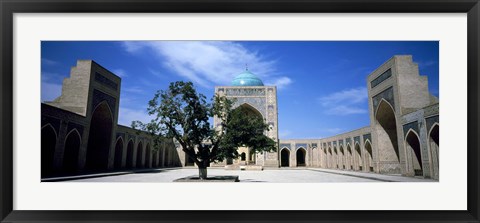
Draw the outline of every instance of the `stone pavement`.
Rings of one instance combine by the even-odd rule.
[[[238,175],[241,183],[257,182],[274,183],[311,183],[334,182],[438,182],[434,180],[410,177],[405,177],[398,175],[384,175],[380,174],[359,172],[313,168],[292,168],[270,169],[262,171],[252,171],[226,170],[222,168],[208,168],[208,176],[234,175]],[[101,175],[90,178],[86,177],[59,179],[55,181],[84,182],[152,182],[172,182],[176,179],[194,175],[198,175],[198,168],[170,168],[168,169],[159,169],[143,172],[124,172],[120,175]]]

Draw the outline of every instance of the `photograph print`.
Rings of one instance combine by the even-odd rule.
[[[360,182],[439,182],[439,41],[41,41],[41,169],[41,182],[141,182],[168,183],[191,182],[287,183]]]

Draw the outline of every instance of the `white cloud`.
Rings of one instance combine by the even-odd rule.
[[[290,78],[286,77],[279,77],[281,78],[274,79],[272,83],[267,82],[266,86],[267,85],[274,86],[277,86],[278,89],[282,89],[289,85],[293,82]]]
[[[363,114],[368,113],[367,109],[361,107],[366,101],[368,97],[367,89],[364,87],[360,87],[358,88],[349,89],[329,94],[331,95],[324,96],[318,99],[319,103],[325,108],[325,114],[338,115]]]
[[[125,70],[121,69],[115,69],[111,71],[118,76],[123,78],[128,76],[127,72]]]
[[[218,41],[149,41],[147,42],[124,42],[123,46],[126,51],[130,53],[138,53],[144,50],[150,50],[161,59],[162,64],[177,74],[205,87],[210,87],[213,85],[228,85],[235,76],[243,71],[247,63],[250,71],[262,79],[270,79],[275,73],[275,61],[265,59],[257,53],[247,49],[239,43]],[[282,86],[291,82],[291,80],[285,77],[280,79]]]
[[[56,61],[45,58],[41,58],[41,61],[43,65],[50,65],[50,66],[58,64],[58,62]]]
[[[58,84],[55,84],[43,82],[41,84],[41,101],[43,102],[47,101],[51,101],[55,99],[61,95],[62,85]]]
[[[141,121],[145,123],[150,122],[151,118],[147,113],[145,109],[139,110],[132,109],[123,107],[119,107],[119,114],[118,123],[125,126],[131,126],[131,122],[134,121]]]
[[[427,61],[420,61],[416,63],[421,67],[427,67],[432,66],[437,64],[437,61],[431,60]]]
[[[356,107],[352,105],[339,105],[328,109],[325,113],[327,114],[334,115],[343,115],[360,114],[364,114],[368,113],[368,110],[366,109]]]
[[[61,75],[57,73],[42,71],[41,74],[41,81],[44,82],[49,82],[63,80],[64,76]]]
[[[324,131],[326,131],[330,133],[338,133],[343,130],[340,128],[329,128]]]
[[[136,53],[140,51],[144,46],[145,48],[144,42],[128,41],[126,42],[122,42],[122,45],[127,52],[132,53]]]
[[[149,70],[149,72],[155,76],[162,78],[165,77],[165,76],[161,74],[161,72],[151,68],[147,69]]]
[[[280,130],[279,133],[279,137],[282,138],[286,137],[290,135],[291,135],[292,132],[288,130]]]
[[[123,89],[123,91],[131,93],[140,94],[141,94],[145,93],[144,89],[140,87],[136,86],[132,86],[134,87],[127,87]]]

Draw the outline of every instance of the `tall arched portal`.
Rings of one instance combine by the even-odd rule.
[[[245,71],[237,75],[232,81],[230,86],[215,86],[215,95],[224,96],[229,99],[234,101],[233,108],[240,108],[245,111],[247,115],[253,115],[261,118],[269,127],[269,131],[261,132],[278,143],[279,138],[278,133],[278,121],[277,90],[276,86],[264,86],[263,81],[247,69]],[[247,157],[245,161],[255,165],[269,167],[277,167],[281,166],[279,158],[280,156],[280,147],[274,151],[254,154],[249,151],[245,151]],[[217,117],[213,119],[214,125],[216,128],[220,125],[222,120]],[[235,160],[232,162],[243,162],[239,160]],[[239,154],[244,151],[238,151]],[[251,157],[252,153],[255,157]]]
[[[72,130],[66,137],[64,153],[63,165],[65,173],[72,174],[77,172],[79,151],[80,149],[81,139],[80,135],[77,130]]]
[[[134,166],[133,167],[134,159],[133,161],[134,153],[134,144],[133,140],[130,140],[127,146],[127,150],[126,165],[127,168],[133,168]]]
[[[423,169],[421,157],[420,144],[419,139],[417,135],[414,131],[409,131],[406,137],[406,144],[407,150],[409,150],[411,154],[411,163],[413,166],[414,172],[416,176],[422,176],[423,174]]]
[[[55,131],[51,125],[47,125],[41,129],[41,174],[42,178],[45,177],[52,175],[53,169],[54,155],[55,151],[57,136]]]
[[[243,103],[237,108],[240,109],[241,109],[244,114],[248,116],[252,116],[259,117],[263,119],[263,117],[261,113],[255,108],[249,104],[247,103]]]
[[[123,154],[124,143],[122,138],[118,138],[117,142],[116,140],[115,151],[115,156],[114,165],[115,169],[120,169],[122,168]]]
[[[439,125],[436,124],[431,130],[429,135],[430,155],[431,170],[433,171],[432,178],[437,179],[439,179]]]
[[[296,156],[297,166],[306,166],[305,157],[306,157],[306,153],[305,149],[301,148],[299,148],[298,150],[297,148]]]
[[[111,137],[113,124],[112,112],[106,102],[102,102],[97,106],[92,114],[92,117],[90,123],[90,127],[88,144],[86,162],[86,169],[92,171],[106,170],[108,166],[108,162],[109,150],[111,141]]]
[[[281,150],[281,167],[289,167],[290,153],[291,152],[287,149],[285,148]]]
[[[255,119],[259,119],[263,121],[264,121],[264,118],[260,112],[256,108],[251,105],[247,103],[244,103],[239,106],[235,109],[239,109],[243,115],[244,114],[247,117],[252,120]],[[241,155],[241,161],[245,161],[245,164],[257,164],[256,161],[256,153],[254,153],[251,149],[251,148],[246,147],[242,147],[238,149],[238,152],[242,152]]]
[[[142,162],[143,160],[143,146],[142,142],[139,142],[137,145],[137,151],[136,164],[136,168],[142,168],[144,167],[144,163]]]
[[[400,160],[398,144],[396,119],[394,111],[391,105],[383,99],[382,99],[378,106],[375,117],[376,122],[377,121],[378,125],[376,125],[377,146],[379,151],[379,155],[378,159],[380,163],[384,163],[389,166],[388,170],[386,169],[382,171],[393,173],[401,173],[400,164]]]

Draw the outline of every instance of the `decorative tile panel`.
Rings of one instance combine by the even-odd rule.
[[[371,88],[373,88],[377,86],[377,85],[381,83],[385,80],[392,76],[392,72],[391,69],[389,69],[383,73],[373,80],[371,82]]]
[[[418,134],[420,134],[418,126],[418,122],[416,121],[403,125],[404,137],[406,137],[406,135],[409,129],[415,130],[414,131]]]
[[[296,149],[297,149],[301,147],[305,149],[307,149],[307,144],[303,143],[299,143],[301,144],[296,144]]]
[[[96,89],[93,90],[92,104],[92,108],[91,112],[93,113],[94,111],[93,109],[100,103],[105,100],[109,106],[112,112],[112,115],[114,115],[114,112],[116,108],[115,103],[116,105],[116,99],[113,97]],[[115,118],[113,117],[112,117],[113,119]]]
[[[265,89],[263,88],[227,88],[226,91],[226,95],[229,96],[265,96]]]
[[[111,80],[101,74],[97,72],[95,72],[95,81],[99,82],[99,83],[112,89],[116,91],[117,89],[118,91],[118,84]]]
[[[429,130],[430,132],[430,130],[435,123],[439,123],[439,116],[437,115],[438,116],[434,116],[426,118],[427,133]]]
[[[373,111],[377,112],[376,111],[378,106],[381,100],[382,99],[383,99],[390,103],[393,108],[394,112],[395,111],[395,107],[393,91],[393,87],[390,87],[380,93],[372,97]]]
[[[354,136],[354,145],[356,143],[360,143],[360,136],[356,136],[355,138]]]
[[[364,134],[363,136],[365,142],[367,139],[371,142],[372,141],[371,137],[371,133],[367,133],[369,134]]]

